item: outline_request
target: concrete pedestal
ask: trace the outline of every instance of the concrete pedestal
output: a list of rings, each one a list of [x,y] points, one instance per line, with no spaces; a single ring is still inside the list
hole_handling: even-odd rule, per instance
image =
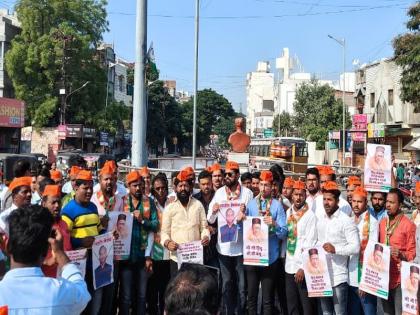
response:
[[[241,153],[229,152],[228,156],[228,160],[237,162],[239,164],[241,173],[249,171],[249,164],[250,154],[248,153]]]

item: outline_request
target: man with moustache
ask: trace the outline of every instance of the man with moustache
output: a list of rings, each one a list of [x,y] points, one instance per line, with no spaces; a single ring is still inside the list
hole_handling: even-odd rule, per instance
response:
[[[351,206],[352,203],[352,195],[354,190],[358,187],[362,186],[362,184],[360,178],[357,176],[349,176],[348,181],[346,186],[347,196],[347,200]]]
[[[368,209],[371,215],[376,218],[379,223],[382,219],[387,217],[386,204],[387,193],[383,192],[371,192],[371,205]]]
[[[242,229],[239,229],[237,242],[220,243],[218,242],[216,247],[219,254],[219,261],[222,278],[223,311],[229,315],[234,314],[237,305],[237,314],[244,314],[246,301],[245,292],[245,278],[243,264],[243,257],[242,253],[243,245],[242,239],[243,235]],[[244,218],[246,206],[253,198],[252,191],[240,185],[239,180],[240,175],[238,163],[233,161],[227,161],[225,169],[225,186],[217,190],[213,199],[209,207],[210,210],[207,215],[207,219],[210,224],[215,224],[220,208],[220,204],[224,202],[237,201],[241,203],[241,210],[236,221],[240,221]],[[236,303],[236,294],[239,291],[239,303]],[[233,283],[235,278],[238,283]]]
[[[220,164],[216,163],[214,164],[213,164],[211,168],[212,178],[213,189],[216,191],[224,185],[224,171],[221,166]]]
[[[307,191],[306,198],[306,202],[308,205],[309,209],[313,210],[315,200],[318,196],[322,195],[322,193],[320,189],[320,177],[319,172],[317,168],[308,168],[305,175],[306,181],[306,187]]]
[[[292,195],[294,183],[294,181],[292,177],[287,177],[284,182],[282,192],[282,197],[283,205],[285,206],[286,210],[290,208],[292,204]],[[305,195],[306,197],[306,192]]]
[[[192,185],[188,170],[182,170],[177,176],[175,180],[176,190],[176,200],[169,205],[163,213],[161,235],[161,244],[170,251],[170,261],[171,277],[175,275],[178,269],[177,260],[177,249],[180,244],[201,240],[202,246],[208,246],[210,238],[204,207],[200,202],[191,196],[192,189]]]
[[[78,166],[72,166],[69,172],[69,175],[70,181],[65,184],[62,188],[63,194],[64,192],[64,187],[69,186],[71,187],[70,192],[65,195],[62,200],[62,206],[63,208],[74,198],[75,194],[75,187],[76,177],[79,171],[80,172],[82,169]]]
[[[253,174],[252,172],[251,189],[253,193],[254,199],[260,192],[259,186],[260,180],[260,172],[254,172]]]

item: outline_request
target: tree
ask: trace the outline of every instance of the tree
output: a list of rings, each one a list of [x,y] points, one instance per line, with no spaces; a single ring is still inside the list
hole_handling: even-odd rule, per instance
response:
[[[395,58],[396,64],[402,67],[401,86],[402,84],[400,97],[403,101],[412,103],[416,113],[420,113],[420,31],[420,2],[417,1],[408,11],[409,20],[406,24],[409,32],[405,34],[396,37],[393,42]]]
[[[217,135],[218,135],[218,139],[217,143],[220,148],[223,149],[228,149],[230,145],[228,143],[228,138],[231,133],[234,132],[235,127],[234,124],[234,119],[231,117],[228,118],[222,117],[219,121],[213,128],[213,133]]]
[[[320,85],[317,80],[312,80],[311,82],[300,85],[297,90],[294,106],[294,117],[293,122],[299,134],[307,140],[317,142],[317,148],[320,149],[324,148],[325,141],[328,141],[328,131],[342,129],[342,100],[335,99],[334,94],[334,89],[327,85]],[[349,112],[347,110],[346,115],[346,128],[351,125]]]
[[[287,136],[294,130],[292,122],[292,115],[291,115],[287,112],[283,111],[280,115],[276,115],[273,121],[273,130],[276,136]]]
[[[14,86],[16,97],[25,101],[27,108],[27,121],[36,127],[49,126],[54,126],[58,124],[60,97],[59,90],[65,87],[67,94],[83,85],[86,81],[90,81],[89,86],[68,98],[67,102],[68,106],[67,112],[68,122],[96,125],[96,114],[101,110],[105,103],[106,85],[106,75],[105,70],[101,68],[98,58],[95,58],[96,48],[108,26],[106,19],[106,0],[19,0],[16,5],[16,10],[22,29],[21,33],[13,39],[11,48],[6,55],[6,68]]]
[[[197,107],[197,146],[201,146],[207,144],[214,127],[224,118],[229,119],[235,117],[235,112],[230,102],[222,95],[211,89],[206,89],[198,92]],[[182,134],[185,146],[191,148],[192,144],[193,116],[193,99],[192,99],[182,105],[183,112],[182,117]]]
[[[114,134],[119,130],[124,129],[123,122],[129,118],[131,109],[122,102],[110,101],[107,107],[103,107],[103,109],[96,114],[95,125],[99,130],[108,132]]]

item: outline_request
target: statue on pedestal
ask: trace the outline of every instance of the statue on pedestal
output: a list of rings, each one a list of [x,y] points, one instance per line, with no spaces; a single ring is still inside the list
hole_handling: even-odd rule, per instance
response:
[[[236,131],[229,136],[228,142],[231,146],[231,148],[232,152],[239,153],[246,153],[249,146],[251,141],[250,136],[243,132],[244,120],[242,117],[237,117],[239,118],[235,118],[235,125]]]

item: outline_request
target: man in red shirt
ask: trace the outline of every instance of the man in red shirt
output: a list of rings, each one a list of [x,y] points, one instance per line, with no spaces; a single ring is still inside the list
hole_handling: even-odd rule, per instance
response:
[[[401,276],[400,274],[401,261],[413,261],[416,255],[416,243],[415,238],[416,228],[409,218],[405,216],[401,209],[404,198],[402,192],[396,188],[392,188],[387,195],[386,206],[388,217],[381,220],[379,227],[379,241],[391,247],[391,253],[389,287],[389,295],[388,300],[381,299],[385,315],[402,314],[402,309]]]
[[[68,251],[72,250],[70,235],[67,228],[67,224],[62,220],[60,215],[61,207],[61,187],[58,185],[47,185],[44,190],[42,197],[41,205],[45,208],[47,208],[53,216],[54,220],[53,229],[59,230],[63,238],[63,242],[64,250]],[[47,255],[41,268],[45,276],[55,278],[57,275],[57,265],[54,258],[51,253],[51,249],[49,249]]]

